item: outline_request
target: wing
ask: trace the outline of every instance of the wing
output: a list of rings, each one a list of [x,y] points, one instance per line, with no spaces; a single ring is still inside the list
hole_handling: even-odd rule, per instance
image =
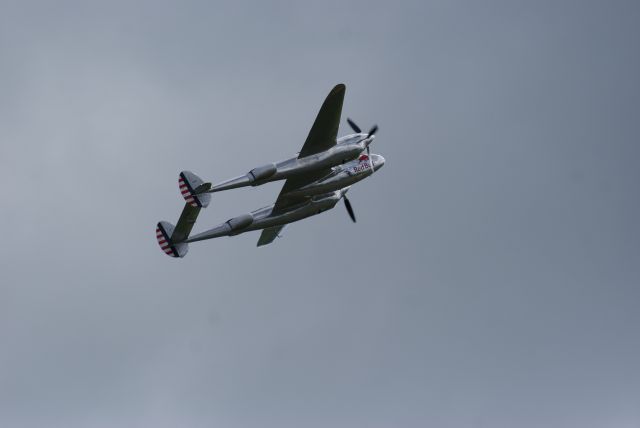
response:
[[[344,84],[339,84],[334,87],[325,100],[318,114],[306,140],[297,158],[301,158],[328,150],[336,144],[336,139],[340,121],[341,113],[346,87]]]
[[[274,226],[263,229],[257,244],[257,246],[263,246],[272,243],[278,236],[280,232],[286,225],[280,225],[278,226]]]
[[[322,169],[299,175],[290,178],[286,180],[276,201],[272,213],[277,214],[296,204],[302,203],[309,199],[310,196],[287,196],[287,194],[304,186],[320,179],[333,172],[331,168]]]
[[[288,193],[322,178],[332,172],[332,168],[326,168],[287,179],[275,203],[272,213],[277,214],[295,205],[306,202],[311,196],[287,196]],[[285,225],[280,225],[263,229],[260,237],[257,246],[261,246],[269,244],[274,240]]]

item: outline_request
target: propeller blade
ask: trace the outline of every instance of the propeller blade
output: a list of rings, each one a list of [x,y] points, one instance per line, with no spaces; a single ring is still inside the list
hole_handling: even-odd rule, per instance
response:
[[[374,125],[370,130],[368,134],[368,137],[370,137],[374,135],[378,130],[378,126],[376,125]]]
[[[348,123],[354,131],[354,132],[358,133],[358,134],[362,132],[360,128],[349,118],[347,118],[347,121]]]
[[[343,196],[344,202],[349,215],[353,222],[355,223],[356,221],[355,215],[349,200],[348,200],[346,196]]]

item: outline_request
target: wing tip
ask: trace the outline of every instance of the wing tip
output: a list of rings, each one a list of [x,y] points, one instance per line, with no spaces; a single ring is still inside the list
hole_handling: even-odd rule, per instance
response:
[[[332,89],[331,93],[333,94],[337,94],[346,90],[346,85],[343,83],[339,83]]]

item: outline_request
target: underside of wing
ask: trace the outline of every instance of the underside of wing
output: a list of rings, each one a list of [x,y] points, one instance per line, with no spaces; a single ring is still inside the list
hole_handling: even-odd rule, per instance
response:
[[[257,246],[263,246],[271,243],[278,237],[280,232],[286,226],[284,225],[270,227],[263,229],[257,244]]]
[[[292,191],[297,190],[332,173],[332,168],[327,168],[292,177],[286,180],[276,201],[271,214],[279,214],[296,205],[304,203],[309,200],[310,196],[301,195],[291,196],[289,195]],[[257,246],[262,246],[273,242],[285,225],[280,225],[263,229],[260,237]]]
[[[310,196],[302,196],[298,195],[294,196],[289,196],[288,194],[324,177],[332,172],[332,168],[327,168],[292,177],[286,180],[276,201],[273,210],[274,214],[280,213],[290,207],[304,202],[309,199]]]
[[[329,149],[335,145],[340,121],[342,108],[346,87],[344,84],[339,84],[334,87],[325,100],[320,110],[298,157],[300,158],[315,154]]]
[[[331,173],[332,169],[329,168],[302,175],[300,175],[287,179],[275,203],[272,213],[277,214],[281,213],[294,205],[302,204],[308,200],[310,196],[288,196],[289,193],[315,181]],[[258,242],[256,246],[262,246],[273,242],[285,225],[279,225],[263,229]]]

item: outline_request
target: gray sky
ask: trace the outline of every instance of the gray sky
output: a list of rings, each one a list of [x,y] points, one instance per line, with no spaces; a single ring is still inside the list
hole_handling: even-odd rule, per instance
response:
[[[640,108],[640,6],[635,1],[237,2],[0,2],[0,213],[4,226],[0,251],[0,425],[8,427],[327,427],[636,427],[640,425],[640,204],[638,200]],[[363,126],[381,125],[374,149],[388,160],[383,170],[349,191],[359,222],[353,226],[343,207],[293,225],[272,246],[256,249],[257,233],[193,244],[186,259],[171,260],[158,249],[153,230],[158,219],[175,222],[183,204],[177,189],[177,172],[186,168],[216,182],[297,153],[327,92],[339,81],[348,85],[343,113]],[[218,194],[200,217],[197,231],[273,201],[282,183]],[[350,132],[344,121],[339,134]]]

